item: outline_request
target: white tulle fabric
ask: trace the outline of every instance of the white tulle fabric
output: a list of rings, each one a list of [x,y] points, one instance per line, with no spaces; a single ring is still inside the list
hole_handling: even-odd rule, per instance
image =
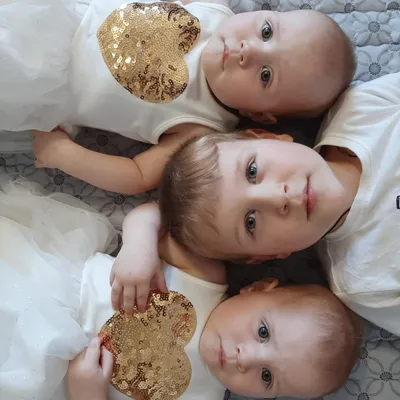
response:
[[[105,216],[96,212],[84,203],[68,195],[62,194],[45,194],[43,190],[31,183],[19,180],[0,184],[0,400],[32,399],[41,400],[51,399],[63,380],[68,364],[84,347],[89,341],[79,324],[80,286],[85,261],[98,251],[103,252],[111,251],[116,246],[116,232]]]
[[[0,0],[0,130],[21,131],[19,130],[35,129],[47,131],[53,129],[62,121],[66,120],[70,112],[70,105],[68,89],[68,68],[70,60],[70,46],[81,18],[79,11],[82,2],[87,0]]]

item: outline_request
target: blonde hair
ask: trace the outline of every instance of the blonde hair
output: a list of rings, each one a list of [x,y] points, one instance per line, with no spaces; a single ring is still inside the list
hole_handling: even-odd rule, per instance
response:
[[[334,393],[344,385],[350,374],[360,354],[363,338],[363,326],[359,317],[349,309],[330,291],[322,286],[314,285],[301,285],[297,286],[276,287],[276,294],[280,293],[283,301],[297,308],[301,307],[310,317],[310,324],[313,324],[314,333],[308,345],[304,342],[304,349],[308,355],[308,362],[318,368],[319,374],[319,382],[315,382],[319,392],[316,396],[323,396]]]
[[[200,226],[206,226],[212,230],[218,231],[213,222],[215,215],[215,204],[218,200],[218,183],[221,178],[219,166],[219,154],[218,145],[222,143],[231,142],[239,140],[250,140],[255,138],[242,131],[232,133],[223,134],[219,133],[210,134],[192,139],[183,144],[171,157],[165,168],[159,189],[159,202],[163,225],[173,238],[190,251],[207,258],[231,259],[235,255],[214,254],[210,257],[210,251],[204,247],[196,229]]]

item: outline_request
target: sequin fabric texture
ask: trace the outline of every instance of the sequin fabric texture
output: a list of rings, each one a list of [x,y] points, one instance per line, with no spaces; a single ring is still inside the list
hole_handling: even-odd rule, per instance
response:
[[[121,310],[117,312],[108,320],[99,333],[104,345],[114,356],[114,365],[111,383],[117,390],[130,397],[142,400],[171,400],[179,398],[185,391],[191,381],[191,365],[184,348],[190,341],[196,329],[197,320],[193,305],[182,295],[173,291],[168,293],[152,292],[150,296],[147,310],[144,314],[136,312],[133,316],[129,317]]]
[[[167,103],[178,97],[186,89],[189,79],[189,71],[184,56],[195,46],[200,34],[200,21],[181,6],[173,3],[158,2],[156,3],[132,3],[126,4],[112,12],[100,27],[97,35],[104,61],[114,78],[127,90],[132,94],[146,101],[154,103]]]

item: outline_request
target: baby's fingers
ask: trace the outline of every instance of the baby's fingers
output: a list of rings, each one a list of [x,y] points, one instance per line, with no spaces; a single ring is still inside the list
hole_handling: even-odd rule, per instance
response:
[[[87,349],[85,348],[76,356],[77,357],[69,362],[69,366],[68,373],[70,374],[74,372],[81,364],[83,361],[85,357],[86,351]]]
[[[167,285],[166,284],[164,271],[161,269],[159,269],[156,273],[154,279],[156,288],[162,292],[167,293],[168,291]]]
[[[113,365],[114,361],[112,353],[107,350],[104,346],[102,346],[101,351],[101,366],[103,373],[104,376],[109,382],[111,379],[113,369]]]
[[[139,286],[137,286],[136,299],[137,307],[140,313],[141,311],[142,313],[146,311],[148,297],[150,289],[149,283],[145,283],[147,284],[142,284]]]
[[[119,279],[114,279],[113,283],[112,284],[111,299],[112,305],[114,310],[119,310],[121,307],[121,298],[123,290],[123,286],[122,285],[118,280]]]
[[[85,353],[84,361],[87,366],[91,367],[95,367],[99,365],[100,359],[100,355],[101,341],[100,337],[96,337],[91,340],[91,341],[88,346]]]
[[[128,286],[123,287],[123,308],[128,316],[131,316],[133,313],[133,309],[135,304],[136,292],[136,286],[132,285]]]

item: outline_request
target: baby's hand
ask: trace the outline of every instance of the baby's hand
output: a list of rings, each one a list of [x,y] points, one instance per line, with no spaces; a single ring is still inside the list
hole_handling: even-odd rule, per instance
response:
[[[67,374],[67,385],[69,396],[69,400],[107,400],[107,390],[111,379],[113,366],[113,356],[106,348],[101,345],[101,339],[96,336],[90,343],[87,349],[83,350],[74,360],[70,362]]]
[[[69,144],[73,143],[71,139],[67,134],[67,133],[60,129],[55,129],[54,131],[50,132],[33,131],[33,147],[35,158],[35,168],[58,168],[61,156],[65,149]]]
[[[163,292],[169,291],[166,286],[165,279],[157,249],[152,249],[148,242],[147,249],[142,246],[126,245],[123,246],[114,263],[110,277],[110,284],[112,288],[111,298],[113,307],[116,310],[123,308],[128,315],[132,315],[135,304],[140,312],[145,312],[151,284],[157,289]]]

